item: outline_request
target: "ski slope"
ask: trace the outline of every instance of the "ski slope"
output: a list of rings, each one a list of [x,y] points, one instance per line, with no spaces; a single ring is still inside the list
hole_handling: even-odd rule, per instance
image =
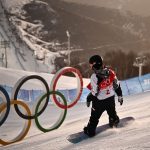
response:
[[[4,13],[4,8],[3,10],[2,6],[8,5],[8,8],[11,6],[6,3],[10,3],[7,1],[2,1],[0,7],[0,16],[1,20],[0,27],[0,40],[1,42],[4,41],[8,42],[8,44],[5,49],[4,47],[5,46],[0,43],[1,47],[0,52],[0,58],[2,59],[2,54],[6,54],[5,53],[6,50],[7,60],[5,60],[5,58],[4,56],[4,60],[1,60],[0,61],[0,66],[8,68],[18,69],[25,70],[33,70],[35,71],[38,66],[37,64],[36,66],[36,62],[32,55],[33,55],[33,52],[29,50],[26,46],[22,44],[22,45],[17,42],[17,39],[12,31],[11,31],[8,20],[7,19],[5,14]],[[5,61],[7,61],[7,65],[6,67],[6,63]],[[12,4],[11,2],[10,4]]]
[[[71,134],[81,131],[83,127],[87,124],[90,114],[90,108],[86,107],[85,103],[80,103],[76,104],[73,108],[68,109],[67,115],[65,120],[61,127],[51,132],[43,133],[37,128],[33,119],[32,125],[26,137],[22,141],[6,146],[0,145],[0,150],[37,150],[35,149],[44,150],[76,150],[78,149],[83,150],[87,149],[96,150],[149,150],[150,148],[150,92],[146,92],[141,94],[124,97],[124,103],[121,107],[116,99],[116,107],[118,114],[121,118],[131,116],[135,118],[134,122],[125,127],[114,129],[109,129],[103,132],[98,134],[94,138],[90,138],[81,142],[77,144],[73,144],[68,141],[67,137]],[[9,140],[16,136],[19,131],[21,130],[24,123],[24,120],[19,117],[15,112],[11,106],[11,112],[5,124],[0,127],[0,138],[7,140]],[[45,111],[39,118],[41,125],[45,127],[50,127],[54,123],[55,123],[58,118],[61,110],[54,105],[50,104]],[[105,111],[101,118],[98,126],[108,123],[108,117]],[[70,85],[74,83],[72,79],[67,78],[67,82],[72,83],[66,86],[65,82],[66,80],[63,81],[62,84],[63,85],[69,88]],[[0,74],[5,71],[5,76],[8,81],[11,79],[6,77],[6,70],[1,69]],[[19,71],[15,71],[14,76],[16,72],[19,78]],[[10,69],[8,73],[10,75]]]
[[[56,57],[60,57],[60,55],[57,51],[56,53],[48,50],[49,49],[44,48],[40,45],[35,42],[36,41],[43,42],[41,43],[48,44],[53,44],[52,42],[48,43],[41,40],[35,35],[34,36],[28,33],[24,30],[28,25],[34,27],[32,28],[36,27],[36,24],[33,24],[19,19],[21,27],[16,24],[17,18],[15,15],[10,17],[6,12],[6,9],[9,13],[14,14],[21,14],[22,10],[22,7],[26,4],[32,1],[33,0],[10,0],[1,0],[0,3],[0,47],[1,45],[0,54],[0,67],[3,67],[17,69],[29,71],[41,72],[39,71],[46,72],[55,72],[56,68],[56,67],[54,63]],[[2,44],[4,41],[7,42],[6,49],[4,48],[4,44]],[[43,26],[42,24],[38,26]],[[26,38],[29,37],[31,38]]]

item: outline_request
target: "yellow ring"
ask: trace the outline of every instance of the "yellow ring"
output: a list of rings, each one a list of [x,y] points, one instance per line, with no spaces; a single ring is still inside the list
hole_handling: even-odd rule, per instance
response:
[[[0,144],[4,145],[8,145],[22,140],[27,134],[31,125],[31,120],[26,120],[25,124],[22,130],[17,137],[16,137],[10,141],[5,141],[1,139],[0,140]],[[31,112],[29,108],[24,102],[20,101],[16,100],[18,101],[14,100],[11,100],[11,105],[14,104],[18,104],[24,107],[27,112],[28,116],[31,116]],[[2,104],[1,106],[0,104],[0,114],[5,108],[6,110],[6,104]],[[29,123],[26,123],[27,122]]]

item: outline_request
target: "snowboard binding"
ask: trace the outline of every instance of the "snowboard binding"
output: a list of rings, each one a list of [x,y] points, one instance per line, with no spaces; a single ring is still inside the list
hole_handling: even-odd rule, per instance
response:
[[[83,129],[84,133],[85,134],[89,136],[90,137],[91,137],[95,136],[95,132],[92,132],[88,130],[88,127],[84,127]]]
[[[115,121],[113,118],[110,118],[109,120],[109,124],[110,128],[117,127],[120,121],[118,116]]]

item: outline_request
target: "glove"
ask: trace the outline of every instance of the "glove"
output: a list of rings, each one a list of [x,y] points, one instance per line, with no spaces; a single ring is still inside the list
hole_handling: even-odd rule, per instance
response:
[[[123,103],[123,97],[122,96],[118,96],[118,101],[120,104],[121,106]]]
[[[87,108],[88,107],[90,107],[90,102],[86,101]]]

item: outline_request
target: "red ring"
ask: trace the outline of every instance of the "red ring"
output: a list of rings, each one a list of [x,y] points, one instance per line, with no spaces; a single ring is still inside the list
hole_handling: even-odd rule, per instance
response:
[[[51,84],[51,90],[55,91],[57,82],[61,75],[62,75],[67,72],[71,72],[74,73],[78,80],[78,82],[77,93],[78,93],[75,99],[74,101],[73,99],[73,102],[66,106],[58,102],[58,101],[55,95],[53,94],[51,97],[51,98],[55,103],[58,107],[65,109],[73,107],[78,101],[79,100],[82,93],[83,87],[83,82],[81,73],[79,72],[80,71],[72,67],[66,67],[64,68],[63,68],[57,72],[55,76],[53,78]]]

